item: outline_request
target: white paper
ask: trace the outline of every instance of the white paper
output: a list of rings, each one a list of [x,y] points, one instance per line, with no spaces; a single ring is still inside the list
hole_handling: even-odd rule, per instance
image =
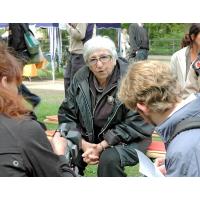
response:
[[[145,154],[140,151],[136,149],[135,149],[138,155],[139,161],[139,172],[144,175],[148,177],[164,177],[164,176],[158,169],[154,164]]]

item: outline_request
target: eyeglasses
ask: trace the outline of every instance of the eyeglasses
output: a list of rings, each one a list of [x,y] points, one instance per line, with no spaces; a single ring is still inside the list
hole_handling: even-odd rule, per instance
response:
[[[93,58],[89,59],[88,64],[91,65],[96,65],[98,62],[99,61],[103,62],[101,63],[106,63],[110,61],[112,57],[111,55],[103,55],[98,58]]]

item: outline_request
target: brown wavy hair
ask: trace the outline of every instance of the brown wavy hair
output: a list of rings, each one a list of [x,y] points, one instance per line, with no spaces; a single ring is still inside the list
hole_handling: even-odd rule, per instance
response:
[[[7,81],[10,83],[14,81],[18,87],[21,84],[22,80],[22,68],[23,66],[21,61],[17,59],[7,47],[5,44],[0,42],[0,81],[1,83],[1,81],[3,77],[7,77]],[[30,112],[27,108],[26,110],[22,97],[19,95],[13,94],[12,92],[5,88],[0,84],[0,113],[6,116],[13,118],[20,118],[24,116]]]
[[[195,23],[191,25],[189,29],[189,33],[185,34],[184,38],[182,40],[181,44],[181,48],[188,46],[191,46],[192,47],[194,40],[192,39],[192,35],[193,35],[195,39],[196,37],[200,32],[200,23]]]

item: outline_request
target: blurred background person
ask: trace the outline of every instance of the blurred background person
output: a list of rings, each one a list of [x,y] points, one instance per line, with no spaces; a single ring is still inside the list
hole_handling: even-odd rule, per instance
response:
[[[125,29],[122,29],[121,36],[121,50],[122,50],[121,55],[124,59],[125,57],[126,59],[127,53],[130,47],[129,42],[129,36],[127,32],[127,29],[123,28]]]
[[[198,53],[200,50],[200,24],[192,24],[189,29],[189,33],[186,34],[183,39],[181,45],[181,47],[183,48],[176,52],[172,55],[170,64],[173,74],[176,75],[179,82],[184,89],[186,83],[187,77],[190,67],[193,62],[197,57]]]
[[[15,52],[15,56],[18,58],[23,62],[23,66],[27,64],[30,58],[30,55],[27,49],[26,43],[24,37],[24,33],[25,33],[22,23],[11,23],[10,22],[9,27],[8,46],[12,48]],[[25,100],[29,102],[33,107],[34,108],[40,103],[41,99],[39,96],[33,93],[22,83],[23,84],[19,85],[19,91],[25,99]],[[23,23],[23,24],[27,29],[28,31],[29,27],[29,24],[27,23]]]
[[[144,24],[140,23],[131,23],[129,27],[129,38],[130,44],[129,57],[129,62],[137,61],[141,60],[145,60],[148,58],[149,44],[149,39],[147,31],[144,27]]]
[[[65,95],[66,97],[66,92],[72,80],[74,75],[79,69],[85,65],[85,62],[83,58],[83,49],[84,43],[92,37],[93,33],[94,24],[80,23],[68,23],[70,24],[66,24],[66,28],[69,35],[69,38],[70,42],[68,52],[69,50],[69,58],[67,64],[64,69],[64,79]]]

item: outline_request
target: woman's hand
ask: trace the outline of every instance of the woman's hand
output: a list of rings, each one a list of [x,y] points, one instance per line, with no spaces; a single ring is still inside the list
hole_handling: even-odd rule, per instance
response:
[[[82,149],[84,153],[82,155],[84,162],[86,162],[88,164],[97,164],[99,159],[99,154],[97,152],[97,144],[95,144],[87,142],[83,139],[82,140]]]
[[[82,155],[84,162],[87,162],[85,163],[93,165],[98,163],[99,161],[100,154],[101,154],[103,150],[109,146],[107,142],[105,140],[99,143],[100,144],[95,144],[89,143],[85,141],[82,141],[83,148],[82,148],[84,152]]]
[[[59,132],[56,132],[53,137],[50,141],[52,147],[55,154],[60,155],[65,155],[67,151],[67,145],[68,147],[67,139],[63,137],[61,137]]]

